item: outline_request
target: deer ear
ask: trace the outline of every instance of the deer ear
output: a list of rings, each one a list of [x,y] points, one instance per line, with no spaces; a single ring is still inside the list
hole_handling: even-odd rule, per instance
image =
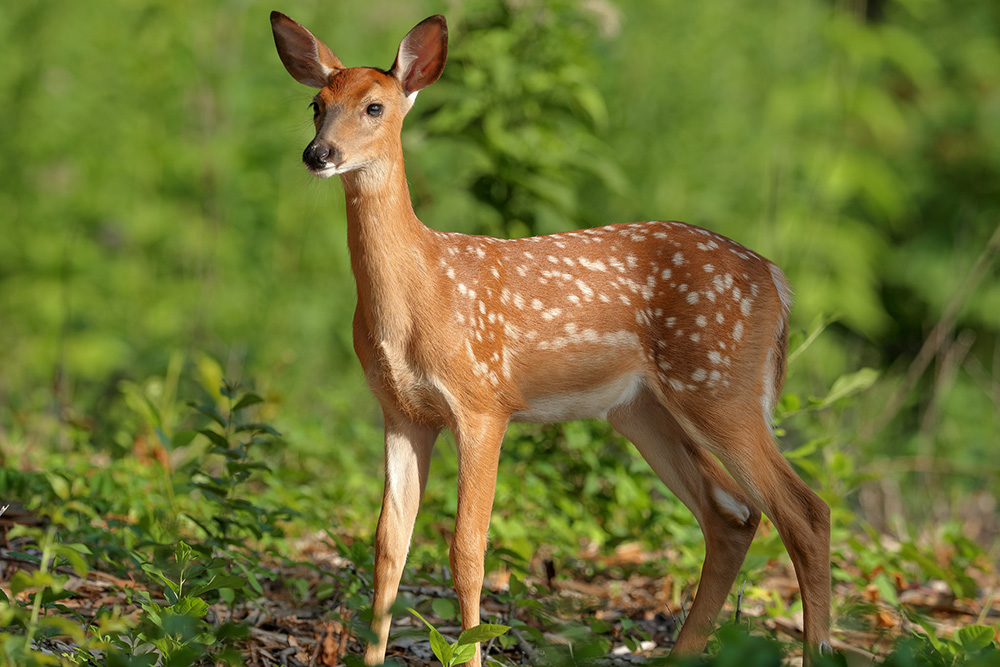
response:
[[[273,10],[270,19],[275,43],[280,59],[291,76],[301,83],[317,88],[325,87],[331,74],[345,68],[341,62],[325,44],[314,36],[306,28],[282,13]]]
[[[447,56],[447,24],[444,16],[439,14],[426,19],[413,28],[404,38],[400,44],[396,59],[389,73],[399,80],[406,95],[411,97],[420,90],[435,82],[440,76],[444,68]]]

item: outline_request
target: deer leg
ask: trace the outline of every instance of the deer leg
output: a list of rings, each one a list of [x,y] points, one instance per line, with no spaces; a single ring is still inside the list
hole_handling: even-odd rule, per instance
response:
[[[499,453],[507,422],[485,417],[460,425],[456,432],[459,471],[456,525],[449,556],[454,586],[458,597],[463,631],[480,624],[480,602],[484,571],[484,557],[487,545],[487,534],[495,493]],[[481,665],[481,650],[477,643],[475,656],[469,664]]]
[[[828,507],[798,476],[777,449],[767,425],[760,419],[738,427],[743,436],[737,441],[712,449],[743,489],[774,523],[792,561],[800,588],[804,611],[804,630],[807,653],[829,651],[830,598],[831,592],[829,539],[830,535],[830,512]],[[719,414],[715,429],[726,422]],[[730,421],[728,425],[734,429],[738,426]]]
[[[695,445],[665,408],[647,391],[639,400],[610,414],[609,419],[614,427],[634,444],[661,480],[694,514],[705,537],[706,553],[699,584],[690,612],[674,646],[674,651],[681,654],[696,654],[703,650],[712,631],[719,613],[730,591],[754,536],[761,514],[711,455]]]
[[[383,664],[391,621],[391,612],[408,551],[415,519],[426,483],[431,452],[439,430],[418,425],[393,410],[383,407],[385,419],[385,483],[382,508],[376,532],[373,610],[372,630],[378,640],[367,647],[364,659],[366,666]]]

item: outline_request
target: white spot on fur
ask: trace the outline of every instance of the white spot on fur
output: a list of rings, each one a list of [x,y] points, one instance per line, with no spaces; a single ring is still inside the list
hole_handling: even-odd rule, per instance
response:
[[[580,257],[577,261],[582,266],[587,269],[594,271],[598,271],[605,272],[607,268],[604,263],[599,260],[591,261],[584,257]]]

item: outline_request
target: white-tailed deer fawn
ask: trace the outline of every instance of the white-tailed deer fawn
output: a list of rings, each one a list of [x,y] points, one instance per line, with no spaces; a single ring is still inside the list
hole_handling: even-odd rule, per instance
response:
[[[399,132],[418,92],[440,78],[447,57],[447,26],[441,15],[424,20],[405,35],[391,69],[346,68],[325,44],[285,15],[273,11],[270,22],[282,64],[297,81],[320,90],[312,102],[316,134],[302,155],[306,167],[318,177],[340,175],[346,195],[348,245],[359,298],[353,324],[354,347],[385,420],[385,486],[375,545],[373,628],[378,640],[366,650],[366,665],[383,663],[394,602],[436,438],[442,428],[450,428],[456,437],[459,469],[457,519],[449,558],[464,628],[478,625],[487,536],[502,440],[509,421],[549,422],[603,416],[640,451],[658,476],[696,516],[706,539],[706,556],[697,593],[674,648],[685,653],[702,651],[764,512],[773,520],[793,561],[803,599],[805,641],[811,650],[829,647],[829,508],[796,475],[774,445],[769,423],[785,377],[790,289],[779,267],[731,240],[677,221],[622,224],[539,237],[508,240],[435,231],[423,225],[412,211]]]

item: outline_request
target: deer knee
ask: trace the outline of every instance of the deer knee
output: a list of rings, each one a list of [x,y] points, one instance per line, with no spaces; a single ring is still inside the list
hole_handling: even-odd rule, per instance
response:
[[[760,511],[740,495],[733,494],[719,486],[714,486],[710,495],[715,511],[734,527],[748,532],[752,535],[756,530],[760,520]]]

